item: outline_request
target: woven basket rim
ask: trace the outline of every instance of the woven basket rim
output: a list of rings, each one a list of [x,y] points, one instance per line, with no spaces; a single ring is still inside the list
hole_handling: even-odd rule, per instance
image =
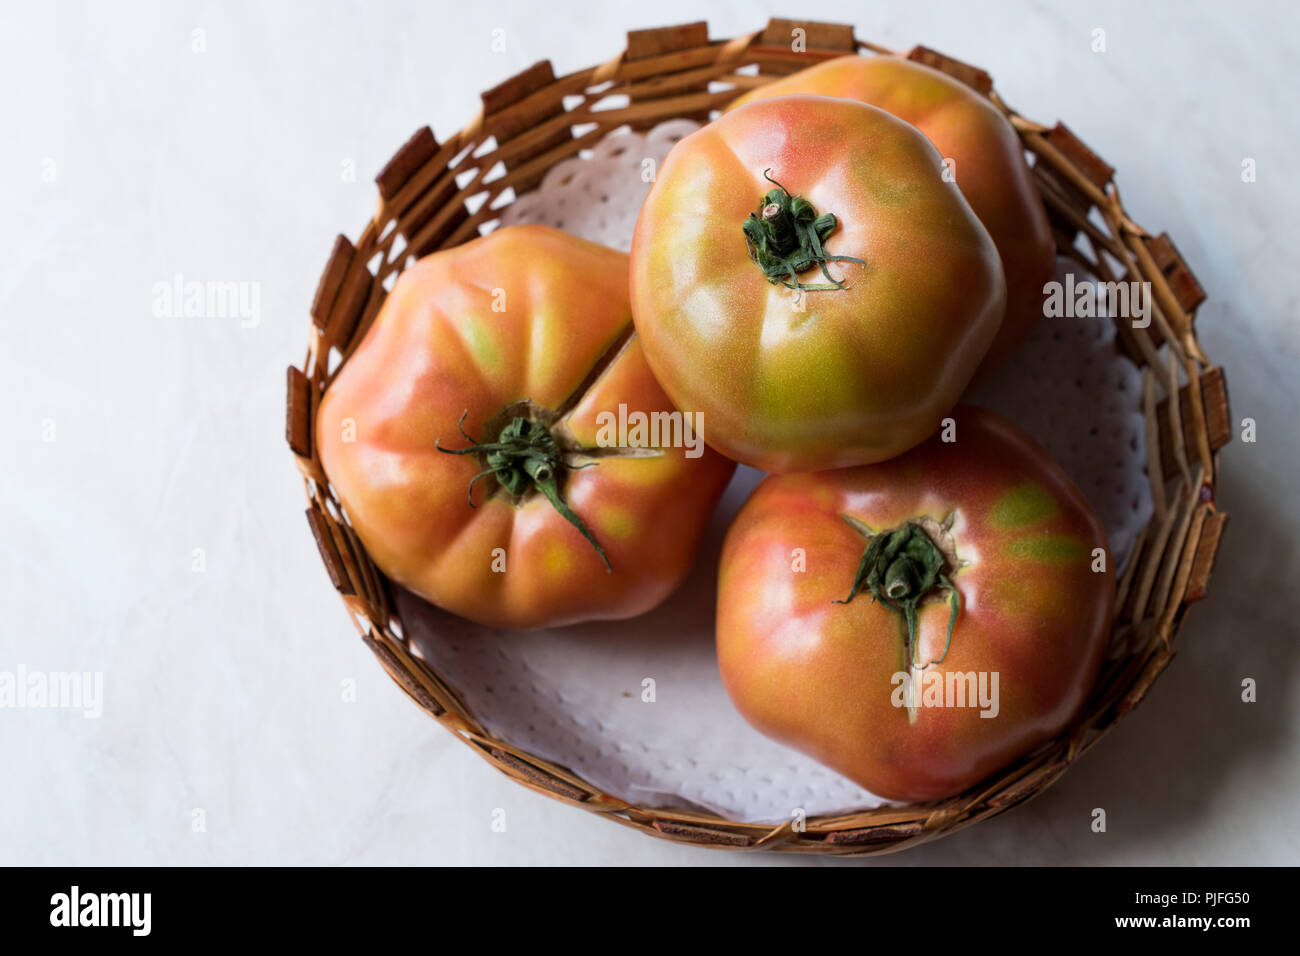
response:
[[[307,518],[327,572],[366,644],[395,682],[422,708],[488,761],[524,786],[655,836],[691,845],[859,856],[892,852],[938,838],[1018,805],[1043,791],[1141,700],[1174,655],[1173,641],[1189,605],[1204,597],[1227,515],[1215,506],[1219,448],[1231,438],[1225,375],[1206,358],[1193,325],[1204,292],[1167,234],[1152,235],[1128,218],[1113,180],[1114,170],[1061,123],[1049,127],[1024,118],[1002,101],[986,71],[918,45],[904,55],[858,38],[850,25],[773,18],[763,30],[731,39],[710,39],[705,21],[629,32],[625,51],[604,63],[557,78],[545,59],[484,93],[473,121],[442,144],[427,125],[418,130],[376,176],[380,204],[355,243],[339,234],[311,304],[311,333],[306,359],[288,368],[286,436],[308,496]],[[479,723],[450,684],[413,652],[398,620],[390,584],[365,553],[323,471],[314,442],[316,409],[332,377],[369,328],[399,271],[424,254],[472,239],[498,219],[508,187],[518,196],[535,187],[547,169],[621,127],[647,128],[672,117],[703,118],[747,90],[819,61],[850,54],[905,57],[953,76],[993,103],[1009,121],[1033,161],[1032,173],[1047,210],[1058,250],[1105,280],[1150,282],[1153,322],[1144,330],[1116,321],[1118,346],[1141,368],[1149,475],[1154,511],[1119,575],[1111,654],[1079,718],[1058,737],[957,797],[925,803],[795,819],[777,825],[728,820],[709,812],[639,806],[598,790],[574,772],[494,736]],[[592,109],[612,97],[626,98],[626,106]]]

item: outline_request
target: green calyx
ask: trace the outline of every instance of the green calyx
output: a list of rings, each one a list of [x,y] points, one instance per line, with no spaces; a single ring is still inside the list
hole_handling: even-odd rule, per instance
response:
[[[771,176],[769,169],[764,171],[764,178],[778,187],[767,192],[761,201],[757,211],[747,217],[742,226],[751,259],[759,266],[768,280],[794,290],[832,291],[846,288],[845,281],[833,278],[827,268],[827,262],[838,261],[854,262],[865,267],[865,261],[853,257],[827,255],[823,245],[838,226],[837,216],[829,212],[819,215],[809,201],[799,196],[793,196]],[[816,265],[828,282],[811,284],[801,282],[797,275]]]
[[[612,567],[606,554],[592,533],[559,493],[559,480],[562,470],[591,466],[595,461],[578,467],[566,464],[554,437],[545,426],[522,416],[513,417],[503,428],[495,443],[479,443],[465,432],[462,424],[468,412],[464,412],[458,422],[460,433],[472,445],[458,450],[442,448],[438,439],[434,445],[441,452],[455,455],[476,454],[483,456],[488,467],[470,480],[467,493],[473,508],[472,493],[475,482],[491,474],[512,497],[520,498],[533,489],[543,494],[559,514],[575,527],[600,555],[608,572],[612,574]]]
[[[839,603],[847,604],[862,590],[869,590],[873,597],[902,616],[906,628],[905,653],[909,668],[920,668],[945,660],[950,646],[954,627],[961,609],[961,595],[945,572],[947,557],[919,522],[910,521],[893,531],[872,534],[859,522],[846,516],[846,520],[858,530],[870,535],[848,597]],[[943,654],[936,660],[919,664],[916,659],[918,605],[928,594],[948,591],[951,608]]]

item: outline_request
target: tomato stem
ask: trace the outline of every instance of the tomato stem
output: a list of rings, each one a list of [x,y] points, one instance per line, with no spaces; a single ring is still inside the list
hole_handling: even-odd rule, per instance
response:
[[[961,609],[961,595],[945,572],[947,560],[943,552],[922,526],[915,521],[909,521],[895,530],[870,535],[848,597],[835,603],[848,604],[863,589],[869,590],[874,601],[879,601],[902,616],[905,627],[905,654],[909,668],[917,668],[917,606],[929,593],[947,591],[951,607],[944,650],[940,658],[918,665],[920,669],[943,661],[948,654],[955,625]],[[845,515],[845,520],[857,530],[862,531],[867,526]]]
[[[475,507],[472,498],[473,485],[481,478],[491,475],[514,497],[520,497],[532,489],[540,491],[559,514],[575,527],[600,555],[609,574],[613,569],[605,552],[592,533],[559,493],[559,478],[561,469],[573,469],[595,465],[594,461],[578,467],[565,464],[555,439],[545,427],[523,416],[516,416],[503,428],[496,443],[479,443],[464,431],[463,423],[468,413],[467,409],[456,424],[462,436],[471,443],[469,447],[454,450],[441,448],[440,439],[435,441],[435,447],[442,452],[455,455],[476,454],[483,456],[488,467],[471,479],[467,493],[471,507]]]
[[[764,170],[763,177],[778,187],[767,192],[760,202],[757,211],[748,216],[742,226],[750,256],[771,283],[779,283],[793,290],[835,291],[846,288],[846,283],[831,276],[826,264],[833,261],[853,262],[865,267],[865,261],[853,257],[828,255],[823,245],[838,226],[837,218],[832,212],[818,215],[812,204],[802,197],[793,195],[770,176],[771,168]],[[828,282],[811,284],[801,282],[797,275],[815,266],[819,267]]]

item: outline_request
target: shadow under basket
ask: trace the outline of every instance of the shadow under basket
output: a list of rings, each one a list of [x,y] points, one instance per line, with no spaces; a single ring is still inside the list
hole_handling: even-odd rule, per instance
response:
[[[468,241],[497,226],[503,207],[538,185],[547,170],[621,128],[645,129],[675,117],[706,121],[741,93],[835,56],[902,56],[856,37],[851,26],[773,19],[763,31],[729,40],[710,40],[706,22],[629,32],[625,51],[601,65],[556,78],[548,60],[540,62],[481,95],[481,111],[470,125],[441,144],[427,126],[417,131],[376,177],[380,205],[355,242],[338,236],[311,306],[311,335],[303,367],[288,368],[287,439],[306,483],[308,520],[328,573],[364,639],[391,677],[416,703],[492,764],[525,786],[654,836],[700,846],[853,855],[883,854],[940,837],[1011,808],[1043,791],[1140,701],[1175,654],[1173,640],[1189,605],[1204,596],[1227,516],[1214,505],[1219,450],[1231,437],[1224,374],[1205,355],[1193,327],[1204,293],[1167,234],[1151,235],[1126,216],[1109,166],[1060,123],[1050,127],[1026,120],[1002,102],[985,71],[919,46],[904,55],[960,79],[1004,113],[1022,140],[1052,226],[1058,253],[1074,259],[1103,281],[1150,283],[1153,321],[1145,329],[1117,319],[1117,342],[1142,371],[1147,457],[1154,512],[1120,574],[1109,658],[1081,715],[1065,733],[962,794],[940,801],[766,824],[731,821],[709,813],[639,806],[602,792],[571,771],[490,734],[464,705],[455,689],[412,651],[395,611],[392,587],[372,562],[344,515],[314,448],[315,415],[325,387],[369,328],[399,272],[421,256]]]

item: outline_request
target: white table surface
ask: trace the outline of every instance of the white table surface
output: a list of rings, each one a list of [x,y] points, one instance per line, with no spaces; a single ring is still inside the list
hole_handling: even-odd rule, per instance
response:
[[[569,4],[331,3],[4,3],[0,17],[0,178],[3,446],[0,456],[0,670],[104,672],[102,718],[56,709],[0,709],[0,863],[78,864],[387,863],[748,864],[826,861],[712,852],[655,841],[527,791],[492,769],[407,701],[360,643],[324,573],[303,516],[304,494],[283,439],[284,367],[304,355],[308,305],[335,233],[356,235],[376,203],[371,176],[420,124],[445,137],[471,119],[479,91],[547,56],[560,74],[602,61],[621,48],[625,29],[708,19],[714,37],[760,29],[769,14],[748,3]],[[1266,3],[1001,3],[874,3],[803,1],[784,11],[857,25],[859,35],[901,50],[919,42],[988,68],[1008,102],[1040,122],[1061,118],[1115,167],[1127,209],[1148,229],[1169,231],[1210,295],[1197,324],[1209,356],[1227,368],[1234,419],[1255,418],[1259,441],[1224,450],[1220,505],[1232,514],[1208,600],[1192,609],[1178,639],[1179,655],[1140,707],[1040,800],[935,844],[886,859],[892,863],[1293,864],[1300,860],[1296,619],[1300,619],[1297,301],[1297,14]],[[152,286],[175,277],[260,283],[260,320],[155,318]],[[1258,703],[1239,702],[1242,677],[1258,680]],[[1092,808],[1107,809],[1107,833],[1090,831]],[[1241,182],[1242,158],[1257,160],[1257,182]],[[1094,28],[1106,30],[1106,53],[1091,52]],[[493,30],[504,29],[505,51],[492,53]],[[341,700],[345,680],[355,680],[356,702]],[[194,573],[194,549],[203,549],[207,570]]]

